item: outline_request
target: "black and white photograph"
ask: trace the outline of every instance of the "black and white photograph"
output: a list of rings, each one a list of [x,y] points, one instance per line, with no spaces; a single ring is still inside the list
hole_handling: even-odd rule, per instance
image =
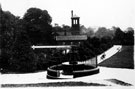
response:
[[[60,88],[60,89],[65,88],[65,89],[70,88],[101,89],[135,89],[135,69],[134,48],[135,50],[134,41],[135,19],[135,0],[0,0],[0,88],[6,88],[10,89],[19,88]]]

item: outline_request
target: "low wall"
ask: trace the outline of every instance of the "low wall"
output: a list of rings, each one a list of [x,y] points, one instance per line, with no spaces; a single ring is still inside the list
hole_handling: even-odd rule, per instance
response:
[[[69,75],[73,75],[73,78],[85,76],[91,75],[99,73],[99,68],[89,65],[81,64],[77,64],[75,65],[71,64],[67,64],[63,65],[65,64],[59,64],[61,65],[56,65],[52,66],[47,69],[47,78],[51,79],[49,78],[53,79],[57,79],[61,78],[61,74],[62,76],[66,75],[65,76]],[[63,72],[60,72],[61,71]]]
[[[58,70],[53,70],[52,68],[48,68],[47,71],[47,75],[55,77],[59,77],[60,75],[60,71]]]
[[[81,77],[95,74],[99,73],[99,68],[93,68],[95,69],[90,69],[78,71],[75,71],[73,72],[74,78],[79,77]]]

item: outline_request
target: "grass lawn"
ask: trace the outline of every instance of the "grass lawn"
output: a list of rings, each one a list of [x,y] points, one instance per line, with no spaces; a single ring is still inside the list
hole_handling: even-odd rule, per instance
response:
[[[133,86],[130,84],[116,79],[106,79],[106,80],[119,85],[126,86]]]
[[[114,55],[110,58],[100,63],[99,66],[103,66],[117,68],[126,68],[133,69],[134,67],[134,59],[133,58],[134,54],[133,56],[134,49],[133,51],[134,47],[132,46],[123,46],[121,51],[118,53]]]

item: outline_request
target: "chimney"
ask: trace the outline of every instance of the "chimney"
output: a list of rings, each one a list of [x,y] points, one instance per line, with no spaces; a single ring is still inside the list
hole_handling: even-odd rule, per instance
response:
[[[2,10],[2,7],[0,2],[0,10]]]
[[[73,17],[73,9],[71,12],[71,17]]]

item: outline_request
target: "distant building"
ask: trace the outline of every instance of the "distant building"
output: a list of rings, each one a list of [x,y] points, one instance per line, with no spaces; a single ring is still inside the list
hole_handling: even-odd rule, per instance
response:
[[[79,22],[80,19],[81,18],[75,15],[73,15],[73,11],[71,11],[71,28],[70,29],[68,28],[65,30],[61,30],[63,29],[56,31],[56,36],[57,34],[56,38],[57,44],[60,45],[79,45],[82,41],[87,40],[87,36],[85,35],[81,35],[80,32],[80,20]]]
[[[70,36],[56,36],[56,40],[58,45],[79,45],[82,41],[87,40],[87,36],[85,35],[72,35]]]

